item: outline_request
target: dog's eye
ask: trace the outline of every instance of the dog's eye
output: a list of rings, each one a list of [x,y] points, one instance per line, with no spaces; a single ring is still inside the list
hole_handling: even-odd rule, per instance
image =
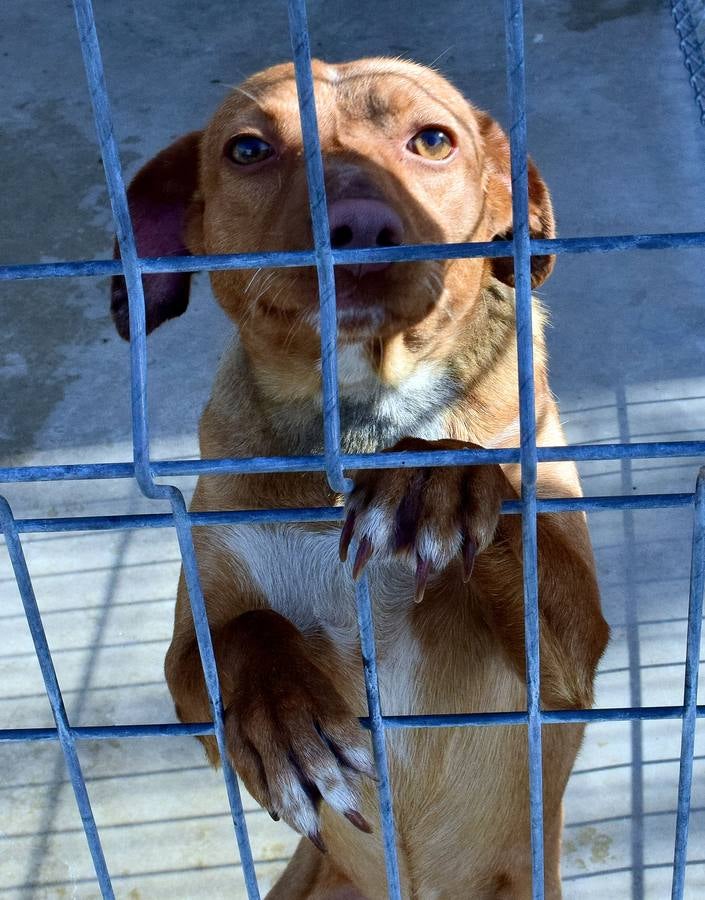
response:
[[[449,134],[439,128],[429,128],[418,132],[408,143],[408,149],[420,156],[433,161],[441,161],[447,159],[454,150],[454,143]]]
[[[263,161],[270,157],[274,154],[274,148],[264,140],[256,135],[246,134],[240,134],[229,140],[225,148],[225,155],[238,165],[249,165]]]

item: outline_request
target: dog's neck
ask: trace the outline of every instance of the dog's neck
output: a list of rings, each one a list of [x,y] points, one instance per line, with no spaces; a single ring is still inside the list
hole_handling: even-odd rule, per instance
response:
[[[382,380],[363,344],[342,343],[338,350],[338,401],[342,450],[346,453],[376,452],[392,445],[402,437],[411,436],[433,440],[451,436],[491,444],[493,435],[480,433],[473,425],[473,409],[484,410],[478,421],[487,421],[487,409],[496,410],[497,432],[515,418],[514,396],[503,398],[485,377],[489,362],[503,355],[510,370],[515,366],[514,309],[513,291],[494,282],[483,294],[471,320],[457,328],[451,351],[415,359],[393,384]],[[243,342],[234,343],[227,366],[238,383],[249,385],[248,416],[255,417],[269,438],[269,452],[284,455],[317,454],[323,451],[323,408],[319,361],[292,359],[279,360],[273,353],[266,361],[258,354],[251,354]]]
[[[444,437],[444,413],[460,396],[460,387],[450,371],[441,363],[421,363],[410,376],[397,385],[384,385],[370,369],[371,376],[351,384],[344,380],[344,365],[340,375],[338,401],[342,450],[346,453],[365,453],[380,450],[393,444],[404,436],[416,436],[432,440]],[[264,405],[267,409],[270,428],[287,452],[299,454],[320,453],[323,449],[323,426],[322,397],[320,393],[316,397],[294,402],[279,403],[270,401]]]

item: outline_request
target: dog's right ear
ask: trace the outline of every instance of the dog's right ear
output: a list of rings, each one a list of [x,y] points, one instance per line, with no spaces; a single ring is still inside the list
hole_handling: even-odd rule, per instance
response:
[[[186,227],[195,224],[194,220],[201,212],[197,196],[198,178],[198,161],[201,132],[191,132],[164,149],[144,166],[133,179],[127,191],[130,213],[139,257],[149,257],[189,255],[185,237]],[[166,320],[182,315],[188,305],[191,273],[175,273],[145,274],[142,279],[145,299],[146,329],[148,334]],[[111,285],[111,314],[118,333],[129,341],[129,323],[127,291],[124,276],[114,276]],[[116,242],[114,258],[120,258]]]
[[[485,185],[487,209],[494,233],[492,240],[512,240],[512,206],[511,181],[510,145],[507,137],[496,121],[485,112],[475,111],[485,146]],[[529,227],[531,238],[555,238],[555,222],[549,191],[534,162],[528,158]],[[531,256],[531,283],[534,288],[543,283],[550,274],[554,266],[555,256],[549,255]],[[494,276],[510,286],[515,287],[513,258],[500,257],[491,259],[491,268]]]

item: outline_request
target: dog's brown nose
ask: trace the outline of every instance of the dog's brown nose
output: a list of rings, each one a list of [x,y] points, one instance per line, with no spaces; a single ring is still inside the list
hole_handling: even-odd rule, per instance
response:
[[[334,249],[350,249],[368,247],[386,247],[400,245],[403,241],[403,224],[396,212],[384,202],[376,199],[353,198],[336,200],[328,208],[331,245]],[[374,271],[379,271],[387,267],[390,263],[366,263],[339,267],[353,270],[360,275]]]

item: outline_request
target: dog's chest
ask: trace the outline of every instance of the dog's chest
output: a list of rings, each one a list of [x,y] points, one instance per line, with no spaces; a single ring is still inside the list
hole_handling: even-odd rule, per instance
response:
[[[263,594],[272,608],[285,616],[305,633],[323,629],[338,646],[353,648],[357,641],[357,618],[351,559],[341,564],[338,553],[339,529],[312,530],[296,525],[257,525],[227,528],[226,535],[228,549],[244,563],[255,585]],[[379,562],[373,560],[367,568],[370,590],[378,620],[379,632],[393,638],[408,627],[406,620],[413,601],[413,576],[402,565],[393,561]]]

